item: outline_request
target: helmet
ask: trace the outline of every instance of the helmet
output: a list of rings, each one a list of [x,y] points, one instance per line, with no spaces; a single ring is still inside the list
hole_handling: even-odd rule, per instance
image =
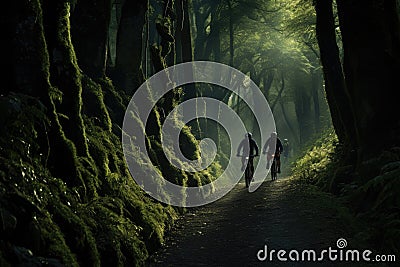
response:
[[[252,138],[252,133],[249,132],[245,134],[245,137]]]
[[[284,142],[288,142],[288,139],[286,138],[285,137]]]
[[[273,132],[272,131],[271,136],[277,136],[277,132]]]

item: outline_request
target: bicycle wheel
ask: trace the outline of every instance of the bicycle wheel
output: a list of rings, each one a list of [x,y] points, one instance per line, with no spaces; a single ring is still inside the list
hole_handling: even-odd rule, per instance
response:
[[[246,188],[250,187],[249,186],[249,180],[251,169],[250,171],[250,167],[248,164],[245,171],[245,180]]]
[[[277,172],[277,168],[275,158],[272,163],[271,170],[271,178],[272,180],[276,180]]]

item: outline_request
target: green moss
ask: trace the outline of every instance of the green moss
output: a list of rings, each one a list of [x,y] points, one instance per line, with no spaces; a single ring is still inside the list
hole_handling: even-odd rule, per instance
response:
[[[150,149],[154,151],[154,155],[158,156],[157,157],[156,160],[152,159],[153,162],[158,162],[160,166],[157,166],[160,170],[162,172],[162,176],[169,181],[176,184],[181,185],[185,185],[188,178],[187,177],[184,171],[172,165],[167,158],[164,153],[163,147],[162,146],[158,141],[151,139],[151,145]],[[178,166],[180,161],[175,157],[171,156]]]
[[[140,225],[142,230],[140,234],[143,240],[145,241],[148,251],[152,252],[159,247],[163,243],[165,231],[169,229],[176,217],[175,211],[171,208],[166,208],[161,205],[150,200],[145,200],[141,194],[136,195],[125,192],[119,195],[125,204],[126,202],[125,209],[127,213],[125,217],[131,218],[136,225]]]
[[[130,176],[130,174],[125,161],[125,157],[122,150],[121,137],[121,135],[120,135],[110,134],[112,135],[108,135],[108,136],[110,143],[115,149],[112,150],[113,153],[110,153],[109,159],[110,161],[109,167],[112,172],[115,172],[120,174],[121,176],[128,177]]]
[[[114,88],[111,80],[106,77],[97,81],[91,80],[81,72],[76,58],[70,33],[70,1],[50,2],[31,1],[24,6],[25,17],[18,15],[18,23],[26,22],[24,17],[34,18],[35,33],[28,36],[17,35],[20,42],[34,37],[28,48],[18,47],[29,50],[29,59],[18,58],[23,66],[33,66],[37,71],[22,83],[18,83],[21,94],[12,94],[0,97],[0,110],[2,114],[0,126],[0,204],[15,214],[20,228],[27,228],[32,222],[40,228],[40,247],[33,244],[38,240],[27,240],[25,236],[13,234],[11,239],[12,245],[24,244],[38,256],[60,259],[66,266],[104,266],[143,265],[147,257],[164,242],[165,232],[169,230],[177,216],[177,212],[185,210],[159,203],[145,194],[132,178],[125,161],[120,138],[122,133],[120,127],[129,97]],[[147,125],[147,144],[152,161],[166,179],[183,186],[207,184],[220,172],[220,166],[214,163],[208,170],[194,174],[188,174],[170,164],[166,159],[161,146],[161,119],[158,108],[155,106]],[[198,143],[187,127],[183,127],[181,145],[186,156],[191,159],[199,159]],[[135,166],[133,175],[139,180],[146,178],[151,164],[141,153],[129,156]],[[168,96],[166,110],[170,110],[177,104],[181,88]],[[0,247],[0,266],[6,266],[8,260],[2,247]],[[42,6],[44,9],[45,22],[42,21]],[[27,34],[26,28],[18,34]],[[175,157],[177,164],[182,164]],[[175,120],[177,126],[181,123]]]
[[[104,96],[104,103],[106,106],[110,117],[113,123],[115,123],[118,125],[122,125],[127,103],[129,102],[129,98],[125,95],[123,91],[117,92],[111,80],[108,77],[101,79],[97,82],[101,85]],[[119,135],[121,133],[115,133]]]
[[[68,139],[72,140],[76,146],[77,152],[80,156],[88,156],[88,150],[85,135],[85,128],[81,114],[82,104],[82,89],[81,76],[75,53],[73,48],[70,31],[70,23],[69,19],[70,13],[70,4],[65,1],[61,3],[54,4],[54,9],[50,12],[56,12],[54,17],[56,21],[48,21],[55,24],[55,36],[48,36],[47,39],[52,40],[49,42],[54,44],[54,47],[49,47],[52,51],[53,56],[52,61],[53,68],[50,74],[50,82],[54,85],[62,92],[63,96],[62,101],[59,107],[59,111],[67,116],[69,120],[62,122],[63,130]]]
[[[107,149],[105,145],[106,140],[102,134],[102,129],[97,129],[100,127],[91,126],[93,127],[89,127],[88,132],[88,143],[90,155],[91,155],[96,163],[97,168],[99,172],[100,177],[104,177],[110,173],[110,170],[108,166],[109,162],[108,157],[108,153]]]
[[[111,132],[112,127],[111,120],[106,107],[104,103],[104,99],[103,92],[101,86],[93,81],[87,76],[83,74],[82,79],[82,85],[83,113],[91,119],[94,124],[100,126],[105,130]]]
[[[199,147],[198,142],[192,133],[190,128],[186,126],[184,126],[180,134],[180,146],[182,150],[182,152],[188,159],[193,160],[199,159],[200,157]]]
[[[84,157],[79,157],[78,160],[79,160],[78,171],[84,183],[85,195],[88,198],[84,200],[86,201],[92,198],[97,197],[97,189],[99,188],[98,171],[94,161],[90,156],[90,158]]]
[[[6,126],[10,133],[27,141],[21,142],[14,141],[13,147],[7,145],[11,137],[6,135],[1,138],[1,145],[8,150],[3,150],[0,159],[2,181],[9,181],[11,176],[13,181],[28,199],[32,200],[49,215],[37,217],[41,227],[43,247],[36,252],[42,256],[58,258],[69,266],[86,265],[105,265],[142,264],[150,252],[158,248],[163,241],[165,233],[171,226],[176,216],[176,211],[171,207],[162,205],[147,197],[131,178],[125,163],[119,138],[101,127],[93,124],[91,120],[86,119],[87,136],[92,157],[77,157],[74,144],[65,137],[60,127],[54,127],[57,131],[49,134],[49,142],[59,145],[50,147],[58,154],[51,154],[48,162],[43,154],[40,147],[36,145],[40,136],[46,136],[40,122],[47,117],[43,114],[22,122],[26,131],[20,132],[21,127],[10,119]],[[166,168],[178,183],[186,184],[188,177],[177,168]],[[139,169],[143,168],[143,158],[135,156]],[[53,175],[64,171],[70,174],[76,172],[77,177],[67,175],[59,176]],[[9,191],[8,185],[1,183],[1,188]],[[135,175],[141,175],[140,170]],[[49,172],[46,167],[51,167]],[[196,177],[196,182],[201,178]],[[161,149],[157,142],[156,146]]]
[[[40,247],[33,247],[20,236],[14,235],[12,241],[16,244],[24,243],[38,256],[58,258],[67,266],[89,266],[142,265],[149,253],[158,247],[163,241],[164,235],[177,215],[173,208],[158,203],[144,194],[131,178],[125,163],[117,124],[121,124],[128,98],[115,90],[110,80],[106,78],[96,82],[81,74],[75,55],[70,34],[69,21],[70,6],[68,2],[58,3],[46,3],[46,36],[44,33],[41,10],[41,2],[33,0],[34,11],[28,10],[38,24],[38,43],[36,49],[40,52],[31,54],[39,57],[37,65],[42,82],[33,79],[26,82],[33,88],[22,88],[33,96],[19,95],[1,99],[0,106],[2,113],[0,143],[0,189],[1,203],[14,203],[8,206],[12,213],[16,214],[29,207],[35,211],[31,214],[25,214],[18,227],[26,228],[31,221],[37,220],[40,230]],[[18,203],[1,192],[18,192],[19,199],[25,204]],[[184,183],[187,176],[174,169],[175,179]],[[156,134],[159,139],[159,115],[154,112]],[[0,264],[6,266],[8,261],[0,247]],[[144,162],[140,155],[136,160],[139,167]]]
[[[159,112],[157,107],[154,107],[151,111],[149,115],[148,119],[146,122],[146,133],[148,136],[152,136],[154,138],[158,141],[160,141],[161,133],[161,121]]]
[[[64,236],[66,243],[81,265],[88,266],[100,266],[99,254],[97,250],[97,246],[94,238],[91,232],[83,220],[76,215],[71,208],[58,202],[52,202],[49,208],[49,212],[51,213],[53,221],[59,226]]]
[[[51,219],[51,218],[46,216],[42,218],[38,218],[41,228],[41,234],[44,241],[44,247],[42,253],[47,256],[60,259],[65,265],[70,266],[79,266],[77,260],[70,249],[67,245],[65,241],[64,237],[60,229]]]
[[[89,152],[91,156],[94,160],[98,169],[100,177],[105,177],[112,172],[125,175],[128,173],[124,160],[121,143],[120,139],[114,134],[100,127],[93,124],[91,120],[87,120],[87,133]]]
[[[337,146],[337,137],[332,130],[328,132],[317,141],[316,141],[315,145],[310,148],[305,152],[303,156],[298,159],[293,165],[292,172],[293,177],[301,179],[307,183],[316,184],[328,188],[330,183],[329,181],[332,173],[336,167],[335,155],[337,152],[336,148]]]
[[[121,201],[115,198],[100,198],[81,207],[79,211],[80,216],[86,219],[90,227],[95,235],[102,265],[111,266],[134,265],[140,265],[148,255],[145,245],[140,239],[139,235],[141,228],[137,226],[123,215]]]

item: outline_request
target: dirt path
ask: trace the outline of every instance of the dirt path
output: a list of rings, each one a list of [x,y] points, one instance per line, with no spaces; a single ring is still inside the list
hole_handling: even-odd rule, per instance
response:
[[[241,182],[227,195],[218,201],[200,208],[191,210],[179,220],[167,239],[164,247],[150,258],[149,266],[291,266],[311,266],[310,262],[279,262],[275,254],[273,262],[267,260],[263,262],[257,259],[257,252],[267,245],[269,250],[274,249],[296,250],[311,249],[318,251],[330,247],[336,249],[336,241],[340,238],[345,238],[351,248],[352,241],[344,224],[335,213],[337,213],[333,199],[327,195],[312,190],[307,186],[296,183],[287,178],[272,182],[267,180],[255,193],[248,193]],[[318,266],[338,266],[330,262],[318,263]]]

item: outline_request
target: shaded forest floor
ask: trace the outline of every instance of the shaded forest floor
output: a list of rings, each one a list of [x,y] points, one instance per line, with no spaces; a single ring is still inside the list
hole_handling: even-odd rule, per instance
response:
[[[257,259],[257,252],[267,244],[269,250],[273,249],[277,250],[282,249],[288,251],[295,249],[300,252],[304,249],[312,249],[318,252],[329,247],[337,249],[336,243],[339,238],[347,239],[347,249],[357,249],[361,251],[369,247],[354,239],[354,231],[343,217],[343,208],[337,199],[328,194],[323,193],[308,185],[302,184],[295,180],[285,177],[273,182],[268,180],[263,183],[258,190],[253,193],[247,192],[243,182],[238,184],[229,194],[214,203],[195,209],[189,209],[187,214],[180,218],[166,239],[165,245],[150,258],[147,266],[260,266],[264,265],[273,266],[311,266],[311,262],[279,262],[275,253],[273,262],[266,261],[262,262]],[[320,266],[339,266],[339,261],[314,264]],[[346,263],[341,262],[343,266],[357,266],[354,262]],[[358,266],[366,266],[364,261]],[[386,266],[384,265],[368,265],[372,266]]]

